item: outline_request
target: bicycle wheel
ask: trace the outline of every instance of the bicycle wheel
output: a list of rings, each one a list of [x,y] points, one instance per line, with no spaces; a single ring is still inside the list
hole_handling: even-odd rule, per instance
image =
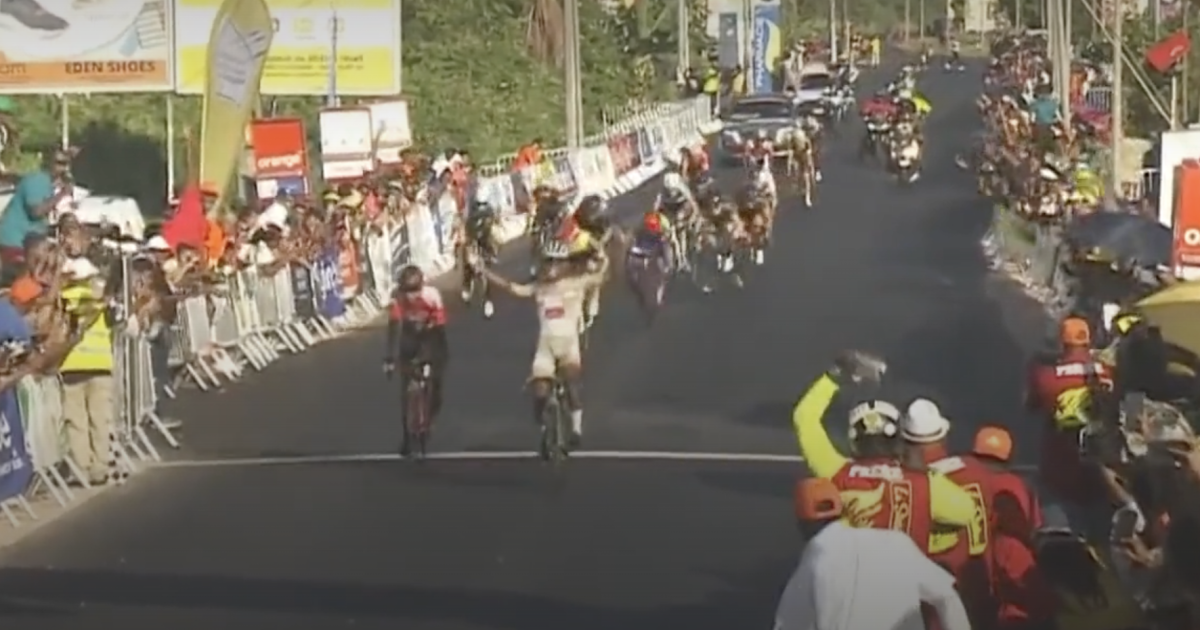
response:
[[[555,433],[555,462],[559,463],[567,459],[570,452],[570,437],[572,433],[572,429],[564,398],[565,394],[561,382],[556,388],[555,396],[557,400],[555,407],[557,411],[556,418],[558,427]]]
[[[418,460],[423,460],[427,453],[429,424],[428,383],[423,379],[414,379],[409,387],[408,398],[408,407],[406,415],[406,429],[410,439],[415,441],[413,452]]]
[[[561,441],[559,434],[561,428],[559,418],[561,414],[559,407],[559,402],[556,394],[552,394],[546,402],[541,419],[541,433],[540,454],[543,461],[552,461],[558,457],[558,445]]]

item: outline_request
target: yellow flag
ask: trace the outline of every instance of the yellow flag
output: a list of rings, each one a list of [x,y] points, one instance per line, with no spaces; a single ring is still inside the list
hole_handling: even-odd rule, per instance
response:
[[[214,19],[207,50],[207,72],[204,91],[200,152],[200,184],[202,189],[218,194],[217,208],[221,206],[230,182],[237,170],[245,144],[245,130],[259,97],[260,84],[273,34],[272,18],[264,0],[224,0]]]

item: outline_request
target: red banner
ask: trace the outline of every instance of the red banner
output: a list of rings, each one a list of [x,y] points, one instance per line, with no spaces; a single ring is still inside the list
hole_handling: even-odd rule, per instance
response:
[[[304,122],[298,118],[277,118],[253,120],[250,129],[250,140],[253,151],[256,178],[260,179],[294,177],[308,177],[309,167]]]

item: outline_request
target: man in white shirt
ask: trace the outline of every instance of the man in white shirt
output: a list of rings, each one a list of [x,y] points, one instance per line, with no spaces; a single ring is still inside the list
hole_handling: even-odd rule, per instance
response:
[[[965,609],[954,587],[954,578],[926,557],[907,535],[898,531],[849,527],[841,521],[842,503],[837,487],[827,479],[811,478],[798,481],[795,497],[800,528],[807,541],[797,569],[786,586],[779,603],[774,626],[776,630],[925,630],[927,626],[921,604],[926,604],[935,610],[943,630],[971,630]]]

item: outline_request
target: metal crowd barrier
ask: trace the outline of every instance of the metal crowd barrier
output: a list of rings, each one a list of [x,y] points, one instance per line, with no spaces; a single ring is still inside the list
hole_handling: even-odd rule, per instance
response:
[[[1077,298],[1074,285],[1063,269],[1067,252],[1061,227],[1055,222],[1032,222],[1005,208],[996,207],[992,222],[983,240],[984,249],[995,265],[1005,270],[1009,275],[1023,284],[1030,295],[1043,303],[1054,320],[1072,310]]]

